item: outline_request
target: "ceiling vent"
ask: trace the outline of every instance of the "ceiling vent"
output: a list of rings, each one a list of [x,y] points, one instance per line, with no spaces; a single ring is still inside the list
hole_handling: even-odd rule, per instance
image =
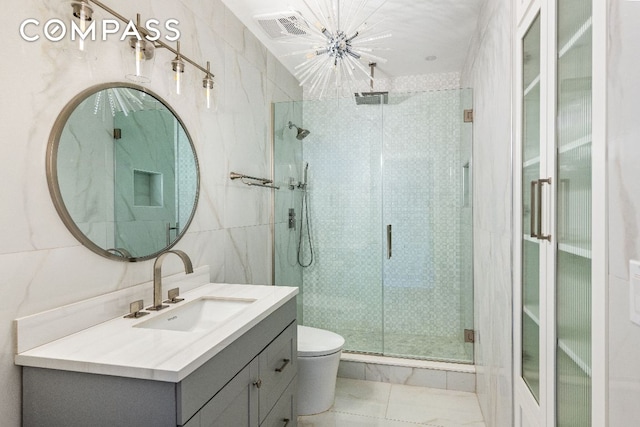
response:
[[[296,36],[303,36],[309,33],[302,28],[309,26],[299,12],[291,11],[282,12],[255,16],[254,18],[265,32],[271,39],[279,39]]]

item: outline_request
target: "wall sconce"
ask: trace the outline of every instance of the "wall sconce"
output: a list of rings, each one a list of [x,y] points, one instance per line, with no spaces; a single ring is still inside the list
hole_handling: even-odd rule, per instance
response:
[[[214,87],[213,75],[210,70],[210,62],[207,62],[206,69],[195,62],[180,52],[180,42],[178,41],[175,49],[166,43],[159,39],[151,41],[146,37],[150,35],[148,30],[140,25],[140,14],[136,16],[136,30],[143,38],[132,36],[127,39],[126,47],[125,62],[131,64],[132,70],[126,74],[127,78],[139,83],[146,83],[150,82],[155,59],[155,49],[164,48],[176,55],[171,62],[172,71],[175,81],[175,93],[179,95],[183,91],[181,87],[186,64],[190,64],[204,73],[203,86],[205,93],[205,105],[209,110],[215,104],[212,91]],[[72,0],[71,4],[73,11],[73,16],[80,20],[80,25],[89,25],[93,19],[93,5],[97,6],[117,18],[125,24],[129,24],[129,20],[98,0]],[[80,40],[77,50],[87,49],[88,45],[85,40]]]
[[[150,83],[154,64],[155,54],[155,44],[145,39],[139,39],[134,36],[127,38],[127,45],[124,57],[124,62],[130,64],[126,67],[131,67],[129,72],[126,74],[126,78],[137,83]],[[139,13],[137,16],[137,25],[139,28],[140,18]]]
[[[180,50],[180,43],[178,40],[177,45],[177,54],[175,58],[171,62],[174,75],[175,85],[175,93],[180,96],[181,93],[181,87],[182,75],[184,71],[185,64],[181,57]]]
[[[205,107],[210,110],[215,108],[213,96],[213,91],[214,85],[213,76],[210,72],[210,63],[211,62],[207,61],[207,72],[203,81],[203,87],[205,90]]]

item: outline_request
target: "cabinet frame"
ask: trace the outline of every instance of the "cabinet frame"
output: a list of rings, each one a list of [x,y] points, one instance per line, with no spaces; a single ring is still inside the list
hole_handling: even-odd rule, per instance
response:
[[[558,159],[556,127],[557,107],[557,0],[514,0],[513,87],[514,122],[513,131],[513,272],[513,329],[514,425],[519,427],[556,426],[556,269],[558,224],[555,217],[557,196],[559,189],[556,171]],[[536,401],[522,377],[522,353],[523,291],[522,287],[523,235],[522,187],[523,141],[523,39],[539,13],[541,21],[540,130],[540,178],[552,177],[552,184],[546,196],[544,217],[545,227],[554,235],[551,243],[540,240],[540,319],[540,403]],[[607,50],[607,4],[599,0],[592,0],[592,61],[591,210],[591,354],[591,422],[593,426],[608,426],[608,360],[607,347],[608,343],[607,324],[608,315],[607,268],[607,164],[606,160]]]

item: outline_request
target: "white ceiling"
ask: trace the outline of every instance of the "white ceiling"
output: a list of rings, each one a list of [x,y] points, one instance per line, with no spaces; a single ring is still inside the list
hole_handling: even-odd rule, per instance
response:
[[[479,11],[484,0],[387,0],[377,12],[369,19],[368,23],[382,22],[375,28],[388,30],[393,36],[380,41],[378,46],[390,49],[373,52],[377,55],[387,59],[387,63],[378,63],[376,76],[395,77],[424,74],[461,71],[469,48],[471,37],[476,28]],[[305,60],[304,55],[288,56],[282,55],[308,47],[309,43],[301,40],[301,44],[294,44],[300,39],[288,38],[285,43],[271,39],[254,20],[253,16],[288,11],[298,11],[310,22],[316,22],[302,0],[222,0],[225,4],[272,53],[293,73],[294,67]],[[370,0],[367,4],[368,9],[374,9],[385,0]],[[317,0],[308,0],[307,3],[314,8]],[[435,55],[437,60],[429,61],[424,58]],[[366,11],[358,19],[363,21],[366,17]],[[363,0],[341,0],[359,2]]]

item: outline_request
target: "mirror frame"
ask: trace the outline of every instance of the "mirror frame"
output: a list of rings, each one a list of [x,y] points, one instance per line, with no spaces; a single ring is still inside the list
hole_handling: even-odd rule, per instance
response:
[[[143,261],[155,258],[160,254],[168,250],[180,241],[188,229],[194,217],[198,205],[200,189],[200,171],[197,153],[191,136],[182,120],[172,107],[161,97],[143,86],[124,82],[110,82],[100,84],[87,88],[72,98],[64,107],[56,119],[49,137],[46,154],[46,174],[50,195],[56,210],[67,228],[80,243],[92,251],[108,259],[125,262],[134,262]],[[68,120],[78,106],[88,97],[100,91],[119,87],[137,90],[145,93],[153,97],[165,106],[173,115],[182,127],[189,141],[193,153],[196,172],[196,191],[192,210],[188,220],[180,232],[170,244],[160,250],[145,256],[133,257],[127,257],[119,256],[99,246],[87,237],[76,224],[66,207],[59,184],[57,163],[58,157],[58,148],[63,130]]]

